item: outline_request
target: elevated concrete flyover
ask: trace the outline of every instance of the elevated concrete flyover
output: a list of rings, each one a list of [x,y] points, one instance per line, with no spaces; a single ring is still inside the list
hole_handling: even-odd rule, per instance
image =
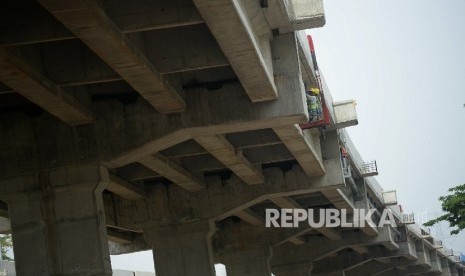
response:
[[[13,233],[17,275],[112,275],[109,253],[118,254],[154,249],[156,275],[214,275],[214,262],[225,262],[229,275],[297,275],[308,275],[312,269],[319,273],[339,273],[376,268],[416,272],[422,268],[420,261],[431,262],[431,269],[451,271],[458,267],[444,254],[411,260],[396,237],[399,233],[393,228],[377,228],[369,225],[347,228],[327,227],[268,228],[264,225],[266,209],[312,208],[316,210],[335,208],[347,211],[352,222],[358,219],[353,214],[357,208],[376,208],[378,213],[385,207],[379,185],[359,170],[360,161],[355,148],[348,147],[350,157],[344,160],[339,147],[347,141],[341,129],[358,124],[353,101],[334,102],[325,83],[319,83],[304,29],[324,26],[325,21],[322,0],[255,1],[249,0],[142,0],[128,1],[114,0],[92,1],[21,0],[2,3],[0,17],[0,215],[7,218],[2,220],[0,231]],[[309,122],[304,85],[323,88],[329,126],[304,130],[298,125]],[[325,263],[340,260],[337,268],[324,272]],[[403,221],[396,216],[396,226],[403,227]]]

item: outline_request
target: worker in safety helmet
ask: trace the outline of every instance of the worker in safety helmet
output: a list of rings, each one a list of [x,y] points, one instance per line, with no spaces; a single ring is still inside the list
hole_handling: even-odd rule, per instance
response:
[[[322,108],[320,98],[320,90],[317,88],[312,88],[306,93],[307,99],[308,110],[309,116],[309,120],[310,122],[320,120],[322,116]]]

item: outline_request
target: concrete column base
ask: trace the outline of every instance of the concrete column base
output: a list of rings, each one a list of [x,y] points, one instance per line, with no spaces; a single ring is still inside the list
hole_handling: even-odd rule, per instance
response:
[[[215,230],[214,222],[205,220],[175,225],[144,229],[144,237],[148,243],[152,245],[156,275],[161,276],[215,276],[214,263],[211,242],[211,238]]]
[[[271,274],[270,262],[269,262],[272,255],[271,249],[267,247],[257,247],[259,248],[242,249],[244,250],[239,249],[229,252],[221,254],[221,262],[225,265],[227,274],[229,276],[245,276],[249,275],[254,276],[270,276]]]
[[[22,192],[9,195],[6,199],[9,209],[9,213],[11,221],[16,271],[18,275],[112,275],[102,198],[103,184],[101,180],[101,169],[97,166],[82,168],[70,168],[51,171],[29,179],[23,182],[24,187],[30,187]]]

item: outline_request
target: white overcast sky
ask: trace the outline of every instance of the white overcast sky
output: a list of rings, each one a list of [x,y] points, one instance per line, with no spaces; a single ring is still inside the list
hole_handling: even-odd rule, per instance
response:
[[[359,125],[348,129],[352,139],[365,160],[377,159],[379,169],[378,180],[385,190],[395,189],[400,203],[406,211],[415,213],[420,221],[427,213],[430,219],[440,214],[441,209],[438,197],[447,193],[448,188],[465,183],[465,86],[465,0],[388,0],[340,0],[325,1],[326,25],[322,28],[309,31],[314,40],[318,62],[335,100],[356,99]],[[433,231],[456,250],[465,252],[465,235],[450,237],[448,228],[436,227]]]
[[[440,214],[439,196],[446,194],[448,188],[465,183],[465,85],[465,0],[343,0],[325,0],[326,25],[322,28],[309,31],[314,40],[318,62],[335,100],[356,99],[359,125],[347,129],[352,139],[365,160],[377,159],[380,174],[377,179],[385,190],[397,189],[398,200],[405,210],[416,213],[417,219],[425,214],[432,218]],[[112,258],[113,268],[148,271],[153,271],[153,261],[150,251]],[[445,243],[457,251],[465,252],[465,235],[450,236],[446,227],[435,227],[432,232],[443,239]]]

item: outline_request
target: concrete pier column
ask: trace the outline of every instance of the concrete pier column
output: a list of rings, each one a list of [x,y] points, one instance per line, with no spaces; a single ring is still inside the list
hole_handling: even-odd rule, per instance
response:
[[[258,248],[239,249],[228,252],[222,253],[221,259],[223,264],[226,266],[227,275],[230,276],[271,276],[270,259],[273,253],[269,247],[256,247]]]
[[[454,266],[450,266],[450,274],[453,276],[459,276],[459,273],[456,266],[452,265]]]
[[[310,276],[313,268],[313,266],[312,262],[305,262],[301,263],[297,263],[292,265],[287,265],[283,266],[275,267],[272,268],[273,272],[274,275],[279,276]]]
[[[106,183],[105,170],[97,166],[70,168],[55,170],[10,181],[11,189],[20,189],[20,192],[6,193],[2,195],[8,205],[13,237],[16,271],[18,275],[112,275],[102,198],[102,192]]]
[[[153,248],[154,261],[156,274],[158,276],[215,276],[214,263],[211,242],[211,238],[215,231],[214,222],[207,220],[201,220],[192,222],[174,225],[155,227],[144,230],[144,238]]]
[[[449,263],[447,259],[447,257],[442,257],[440,261],[441,262],[442,270],[442,275],[445,276],[452,276],[449,268]]]

